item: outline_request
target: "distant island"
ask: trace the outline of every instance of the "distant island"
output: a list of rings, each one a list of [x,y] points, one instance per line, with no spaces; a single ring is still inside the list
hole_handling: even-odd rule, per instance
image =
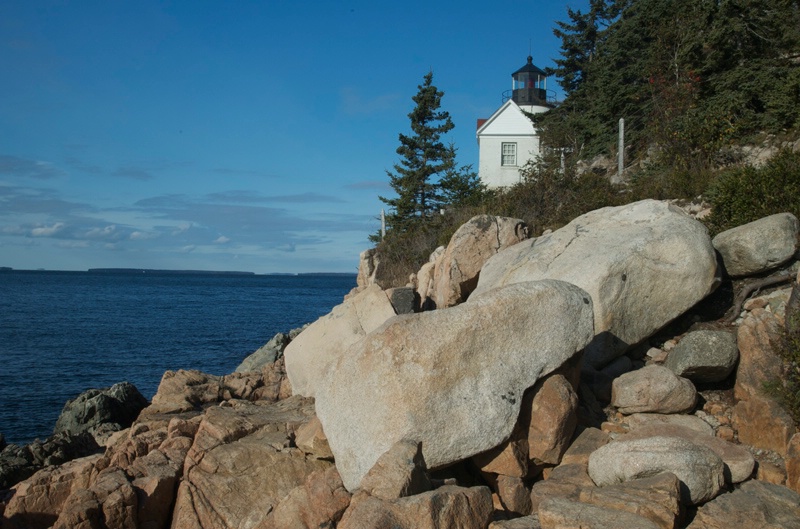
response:
[[[0,272],[21,272],[25,273],[34,272],[80,273],[99,274],[119,274],[140,275],[144,274],[167,275],[225,275],[248,276],[264,275],[271,276],[338,276],[342,277],[353,276],[357,276],[356,272],[313,272],[291,273],[282,273],[278,272],[272,273],[257,274],[253,272],[239,271],[224,271],[190,270],[150,269],[136,268],[91,268],[84,272],[80,271],[70,271],[48,270],[42,269],[32,270],[14,269],[10,267],[0,266]]]
[[[88,273],[103,273],[126,274],[147,274],[172,275],[195,275],[199,274],[220,275],[256,275],[252,272],[228,271],[183,270],[149,269],[125,268],[93,268],[88,270]]]

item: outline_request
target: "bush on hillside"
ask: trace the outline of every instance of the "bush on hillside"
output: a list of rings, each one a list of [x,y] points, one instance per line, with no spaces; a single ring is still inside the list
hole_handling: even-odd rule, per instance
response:
[[[380,235],[374,238],[380,242],[375,246],[380,257],[382,281],[392,287],[404,286],[408,283],[410,274],[417,272],[423,264],[427,262],[431,254],[438,246],[447,245],[450,239],[457,229],[472,217],[486,212],[486,208],[482,206],[467,206],[459,208],[449,208],[443,214],[431,216],[424,222],[417,223],[409,227],[406,231],[390,230],[384,239],[380,241]]]
[[[712,213],[706,221],[712,235],[776,213],[788,212],[800,217],[800,153],[784,150],[768,161],[766,165],[760,168],[744,167],[723,171],[714,182],[706,194],[706,198],[712,206]]]
[[[660,200],[675,199],[684,199],[691,200],[705,193],[715,177],[715,173],[707,168],[698,168],[693,170],[681,169],[673,169],[660,165],[647,168],[633,175],[629,184],[630,200],[634,201],[646,199],[656,199]]]
[[[786,375],[783,380],[774,381],[766,386],[767,391],[776,398],[792,417],[797,425],[800,425],[800,286],[795,286],[786,308],[785,323],[785,330],[780,350]]]
[[[486,204],[486,208],[490,214],[523,219],[527,223],[532,235],[537,235],[548,229],[556,229],[568,223],[580,215],[599,208],[621,204],[623,199],[617,187],[610,183],[607,177],[589,172],[577,176],[571,168],[567,168],[566,174],[555,168],[559,165],[552,163],[530,163],[521,170],[523,182],[506,189],[498,191]]]

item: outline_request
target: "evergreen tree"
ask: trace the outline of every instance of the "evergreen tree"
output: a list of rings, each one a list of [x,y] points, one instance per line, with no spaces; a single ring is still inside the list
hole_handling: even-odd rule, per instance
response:
[[[555,33],[562,39],[562,58],[556,61],[561,86],[567,91],[567,99],[557,108],[536,118],[547,147],[565,147],[582,158],[600,154],[614,155],[618,118],[625,118],[627,147],[632,157],[655,154],[663,165],[686,169],[708,165],[725,146],[760,132],[780,134],[800,126],[800,68],[796,67],[800,51],[800,0],[718,0],[704,3],[691,0],[591,0],[588,13],[567,10],[568,21],[559,23]]]
[[[432,84],[433,72],[424,75],[424,83],[418,86],[418,93],[412,98],[416,105],[409,115],[412,135],[399,134],[400,145],[396,151],[401,157],[400,162],[394,165],[394,172],[387,171],[391,185],[398,198],[378,197],[393,210],[387,216],[387,227],[392,230],[406,231],[416,224],[423,222],[438,211],[443,204],[438,183],[433,177],[441,174],[452,165],[448,148],[441,142],[441,135],[455,128],[448,112],[440,110],[441,102],[444,93]]]
[[[457,147],[451,142],[447,149],[446,164],[443,175],[440,179],[440,185],[443,203],[448,206],[457,208],[467,206],[478,206],[487,196],[487,186],[481,182],[477,173],[473,170],[471,165],[459,167],[456,162]]]
[[[614,18],[618,16],[623,7],[624,1],[590,0],[589,12],[585,13],[567,7],[568,22],[556,21],[557,27],[553,29],[554,35],[562,40],[561,53],[562,58],[554,60],[558,67],[552,70],[558,77],[558,83],[567,94],[576,90],[586,81],[589,68],[595,57],[606,30]]]

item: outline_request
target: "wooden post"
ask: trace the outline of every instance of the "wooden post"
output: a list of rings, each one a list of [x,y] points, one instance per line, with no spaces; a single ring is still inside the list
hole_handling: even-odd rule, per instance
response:
[[[624,167],[624,118],[620,118],[619,123],[618,155],[618,177],[620,181],[622,180]]]

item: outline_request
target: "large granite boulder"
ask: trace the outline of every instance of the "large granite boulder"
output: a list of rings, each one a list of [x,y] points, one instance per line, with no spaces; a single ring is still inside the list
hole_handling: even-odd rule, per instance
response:
[[[422,442],[424,460],[433,469],[464,459],[499,445],[510,435],[518,418],[523,394],[541,377],[553,371],[583,348],[593,337],[591,300],[584,290],[559,280],[520,283],[472,297],[469,302],[449,309],[397,316],[346,351],[328,370],[328,375],[316,390],[316,408],[346,487],[353,491],[381,455],[403,438]]]
[[[391,302],[381,288],[374,284],[367,287],[356,295],[333,308],[330,313],[320,318],[304,330],[286,347],[284,354],[286,369],[293,393],[310,397],[315,395],[317,385],[335,362],[352,345],[395,315]]]
[[[683,439],[672,437],[655,436],[645,438],[615,441],[600,448],[590,455],[588,469],[590,477],[599,486],[611,485],[664,472],[670,472],[676,475],[681,483],[681,496],[683,504],[698,504],[709,500],[716,496],[725,485],[723,461],[715,452],[708,448]]]
[[[710,383],[719,382],[727,378],[734,369],[739,356],[735,335],[729,331],[707,330],[698,330],[687,334],[669,354],[664,366],[673,371],[676,375],[687,378],[696,383]]]
[[[474,295],[513,283],[543,279],[559,279],[579,286],[591,295],[595,309],[595,339],[587,349],[585,358],[593,367],[601,367],[622,354],[632,345],[640,342],[694,305],[712,291],[716,284],[716,255],[705,227],[678,208],[652,199],[623,206],[604,208],[582,215],[552,234],[514,245],[489,259],[482,269]]]
[[[780,213],[722,232],[714,237],[713,244],[722,257],[727,272],[730,276],[737,277],[756,274],[776,267],[788,261],[795,254],[799,227],[798,219],[790,213]]]
[[[437,308],[445,308],[463,302],[476,287],[480,271],[484,263],[492,256],[504,249],[528,238],[526,224],[520,219],[483,215],[479,215],[472,218],[460,227],[451,238],[441,261],[437,263],[434,275],[433,300]]]
[[[92,432],[102,424],[111,424],[118,430],[128,427],[148,404],[147,400],[134,385],[127,382],[121,382],[109,388],[88,390],[66,403],[56,423],[54,430],[55,434],[64,432],[72,434],[79,434],[85,432]]]

